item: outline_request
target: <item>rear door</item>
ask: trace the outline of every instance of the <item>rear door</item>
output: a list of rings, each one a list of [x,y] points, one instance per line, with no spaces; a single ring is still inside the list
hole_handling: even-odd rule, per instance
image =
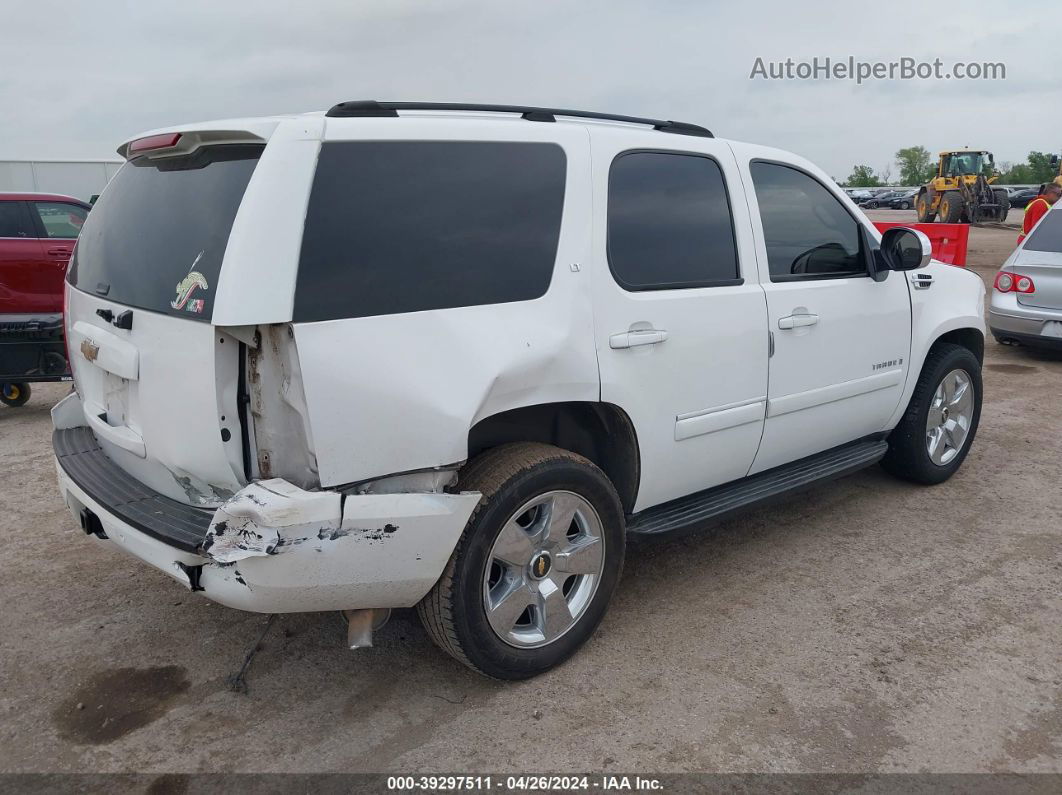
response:
[[[36,227],[42,253],[40,276],[44,287],[53,298],[57,312],[61,310],[63,283],[74,245],[88,214],[88,207],[68,202],[50,201],[28,201],[27,205],[32,221]]]
[[[69,267],[67,334],[73,372],[87,422],[111,458],[133,476],[175,499],[198,505],[216,505],[240,487],[242,469],[240,420],[236,403],[236,386],[239,370],[239,343],[212,325],[216,291],[234,220],[264,151],[261,142],[197,146],[192,153],[134,157],[118,171],[88,215]],[[68,229],[58,215],[43,223],[59,234]],[[43,219],[54,208],[42,208]]]
[[[39,237],[44,241],[45,253],[64,268],[70,259],[75,241],[80,233],[88,214],[89,207],[69,202],[53,201],[32,201],[28,202],[33,220],[37,227]]]
[[[755,456],[763,426],[767,388],[768,343],[764,294],[758,282],[749,217],[735,163],[725,142],[660,135],[660,149],[644,149],[644,134],[633,140],[625,130],[593,130],[595,239],[593,284],[595,332],[601,377],[601,400],[622,407],[635,425],[641,456],[641,479],[635,511],[745,476]]]
[[[38,239],[25,202],[18,200],[0,200],[0,314],[35,314],[58,313],[62,310],[61,291],[62,272],[58,272],[58,284],[54,283],[45,260],[41,243]]]

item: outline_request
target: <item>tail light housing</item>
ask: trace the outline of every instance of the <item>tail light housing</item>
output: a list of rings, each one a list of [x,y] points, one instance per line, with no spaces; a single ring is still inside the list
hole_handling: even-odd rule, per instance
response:
[[[1012,292],[1029,294],[1035,292],[1035,285],[1030,277],[1005,271],[1001,271],[996,274],[993,288],[1002,293]]]
[[[71,355],[70,344],[70,334],[71,328],[69,308],[69,296],[71,288],[69,284],[64,278],[63,287],[63,303],[62,307],[63,315],[63,337],[67,367],[72,378],[74,375],[74,361]],[[75,391],[76,389],[76,379],[75,381]]]

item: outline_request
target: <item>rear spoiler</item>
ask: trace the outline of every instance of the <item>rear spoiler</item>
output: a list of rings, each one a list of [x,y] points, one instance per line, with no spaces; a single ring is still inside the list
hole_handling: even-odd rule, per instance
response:
[[[190,154],[202,146],[224,144],[265,144],[269,134],[265,137],[249,130],[183,130],[168,132],[156,132],[127,141],[116,150],[126,160],[136,156],[146,156],[156,158],[185,155]]]

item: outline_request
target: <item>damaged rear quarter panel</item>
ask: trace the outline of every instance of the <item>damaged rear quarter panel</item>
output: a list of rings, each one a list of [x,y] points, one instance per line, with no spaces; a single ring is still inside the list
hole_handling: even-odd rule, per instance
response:
[[[466,459],[468,429],[480,419],[515,407],[560,401],[597,401],[600,393],[589,286],[591,237],[589,142],[586,129],[556,125],[514,125],[506,121],[469,123],[451,119],[408,118],[388,130],[388,138],[547,141],[558,143],[566,150],[567,174],[560,238],[549,290],[541,298],[527,301],[295,324],[295,333],[321,486],[335,486],[399,472],[449,465]],[[373,129],[365,124],[344,126],[342,133],[327,131],[326,140],[372,138]],[[342,289],[357,290],[356,271]]]

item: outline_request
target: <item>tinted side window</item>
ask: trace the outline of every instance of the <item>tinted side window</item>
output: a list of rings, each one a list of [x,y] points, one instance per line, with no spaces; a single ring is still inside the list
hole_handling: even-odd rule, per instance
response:
[[[566,182],[566,158],[562,147],[547,143],[473,142],[390,142],[331,142],[323,144],[308,206],[294,304],[294,320],[306,322],[529,300],[541,297],[549,288],[557,252]]]
[[[72,239],[78,236],[87,216],[87,210],[79,206],[60,202],[34,202],[33,206],[41,220],[47,237]]]
[[[761,216],[772,282],[804,278],[820,278],[868,275],[860,225],[829,190],[815,179],[794,168],[766,162],[753,162],[750,166]]]
[[[1048,212],[1038,223],[1024,244],[1024,249],[1027,250],[1062,253],[1062,212],[1054,210]]]
[[[0,237],[17,238],[31,236],[27,234],[23,224],[22,201],[0,201]]]
[[[725,182],[718,164],[709,157],[659,152],[632,152],[617,156],[610,169],[608,205],[608,254],[611,270],[617,282],[628,291],[706,286],[739,283],[739,274],[732,218]]]

